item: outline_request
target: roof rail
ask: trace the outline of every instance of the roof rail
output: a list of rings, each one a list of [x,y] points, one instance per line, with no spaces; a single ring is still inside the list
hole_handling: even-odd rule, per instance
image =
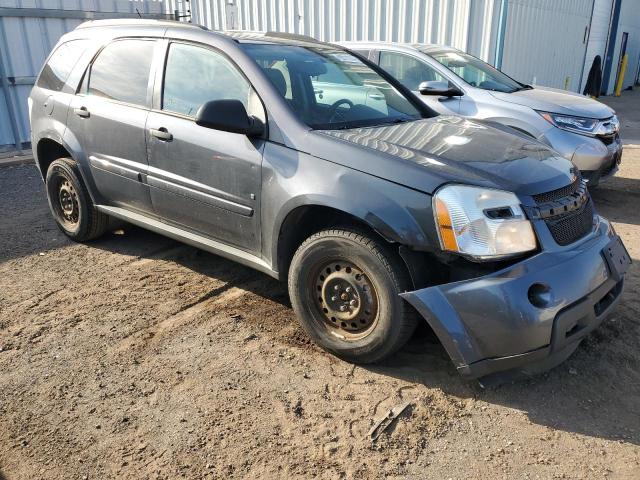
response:
[[[303,41],[311,43],[324,43],[310,36],[299,34],[283,32],[268,31],[263,35],[266,37],[270,37],[286,39]]]
[[[205,30],[210,30],[205,26],[198,24],[183,22],[175,20],[163,19],[143,19],[121,18],[110,19],[91,20],[81,23],[76,29],[95,27],[122,26],[161,26],[184,27],[197,28]]]

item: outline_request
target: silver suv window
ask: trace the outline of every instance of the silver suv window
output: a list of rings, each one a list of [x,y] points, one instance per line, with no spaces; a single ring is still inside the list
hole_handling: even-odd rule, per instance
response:
[[[43,68],[37,83],[37,87],[58,91],[62,90],[71,72],[87,47],[89,42],[88,40],[72,40],[59,46],[51,56]]]
[[[150,40],[120,40],[107,45],[101,52],[91,66],[88,90],[88,94],[137,105],[146,106],[149,77],[155,42]]]
[[[440,81],[444,82],[448,81],[433,68],[420,60],[404,54],[387,51],[380,51],[380,67],[396,78],[407,88],[413,91],[417,91],[420,83],[427,81]]]

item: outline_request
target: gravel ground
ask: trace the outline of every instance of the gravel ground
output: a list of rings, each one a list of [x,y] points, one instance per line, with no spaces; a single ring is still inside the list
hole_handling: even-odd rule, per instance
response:
[[[131,226],[86,245],[72,244],[58,231],[49,214],[41,181],[34,166],[0,167],[0,480],[51,478],[457,478],[597,478],[640,479],[640,286],[640,150],[627,150],[622,171],[593,194],[599,211],[613,220],[636,263],[632,266],[620,307],[561,367],[534,379],[486,389],[460,379],[440,346],[421,331],[399,355],[382,365],[364,368],[342,362],[313,346],[296,323],[283,285],[247,268]],[[367,436],[371,426],[391,408],[409,401],[410,405],[375,442]]]

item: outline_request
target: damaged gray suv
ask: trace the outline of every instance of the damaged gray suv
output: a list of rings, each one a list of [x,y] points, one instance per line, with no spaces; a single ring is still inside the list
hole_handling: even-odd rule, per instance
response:
[[[534,139],[456,116],[439,116],[376,65],[337,46],[285,34],[223,34],[175,21],[89,21],[61,39],[44,67],[29,98],[33,149],[46,186],[51,212],[63,232],[76,241],[88,241],[106,232],[115,217],[235,260],[288,282],[291,303],[304,329],[317,344],[345,360],[364,363],[382,360],[403,346],[421,320],[430,325],[461,374],[476,378],[503,371],[530,371],[553,366],[573,352],[582,338],[599,324],[619,300],[630,257],[609,222],[598,215],[576,167]],[[324,96],[323,85],[333,93]]]

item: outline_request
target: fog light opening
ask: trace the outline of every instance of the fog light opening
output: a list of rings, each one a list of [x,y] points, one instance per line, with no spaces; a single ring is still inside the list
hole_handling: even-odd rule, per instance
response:
[[[552,299],[551,289],[548,285],[540,283],[535,283],[529,288],[528,293],[528,298],[531,304],[538,308],[545,308],[551,303]]]

